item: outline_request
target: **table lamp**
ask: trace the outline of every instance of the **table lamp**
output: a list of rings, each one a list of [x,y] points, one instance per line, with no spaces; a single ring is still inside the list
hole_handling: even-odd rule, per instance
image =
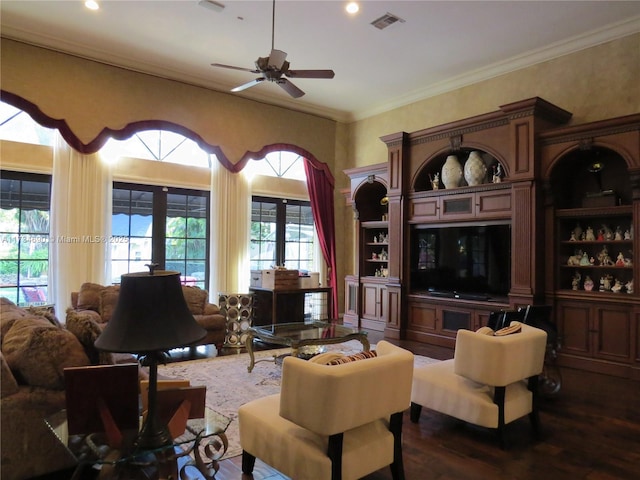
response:
[[[136,440],[135,447],[140,450],[158,448],[173,444],[167,425],[160,422],[157,416],[157,362],[165,362],[169,349],[191,345],[206,336],[206,330],[199,326],[188,308],[181,286],[179,272],[169,271],[155,271],[155,265],[149,265],[150,271],[122,275],[118,301],[112,316],[103,332],[95,341],[96,348],[112,352],[139,354],[142,364],[149,367],[148,409],[146,418]]]

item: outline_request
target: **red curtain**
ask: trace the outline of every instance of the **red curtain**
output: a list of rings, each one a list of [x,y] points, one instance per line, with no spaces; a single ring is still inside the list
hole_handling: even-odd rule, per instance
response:
[[[334,214],[334,179],[327,165],[319,162],[314,163],[305,157],[304,164],[307,180],[307,185],[311,202],[312,212],[324,258],[328,266],[329,285],[332,289],[332,310],[329,318],[338,319],[338,301],[336,259],[335,225]]]

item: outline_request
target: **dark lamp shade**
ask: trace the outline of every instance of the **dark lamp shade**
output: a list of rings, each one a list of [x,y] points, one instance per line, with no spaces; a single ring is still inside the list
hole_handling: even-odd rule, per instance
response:
[[[97,348],[105,351],[142,354],[157,351],[164,351],[174,348],[191,345],[205,337],[207,331],[197,324],[187,305],[180,282],[180,272],[168,271],[156,271],[152,274],[148,272],[133,273],[122,275],[117,304],[112,316],[104,330],[94,343]]]

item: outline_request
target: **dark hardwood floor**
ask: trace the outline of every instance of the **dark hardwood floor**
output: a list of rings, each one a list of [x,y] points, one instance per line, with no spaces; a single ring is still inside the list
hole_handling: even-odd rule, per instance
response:
[[[418,424],[411,423],[406,411],[403,427],[404,466],[407,480],[459,480],[506,479],[510,480],[545,479],[623,480],[640,479],[640,382],[562,368],[563,386],[557,397],[542,400],[540,417],[542,432],[540,440],[533,440],[528,417],[509,424],[507,429],[508,449],[500,450],[493,431],[469,425],[447,416],[424,409]],[[216,480],[282,480],[288,478],[258,460],[252,476],[242,475],[240,457],[222,460]],[[450,358],[453,351],[411,342],[395,342],[417,354],[440,359]],[[385,468],[366,477],[366,480],[388,480],[392,478],[389,469]],[[379,340],[374,333],[369,335],[373,344]],[[67,476],[47,477],[63,480]],[[236,349],[221,353],[237,353]]]

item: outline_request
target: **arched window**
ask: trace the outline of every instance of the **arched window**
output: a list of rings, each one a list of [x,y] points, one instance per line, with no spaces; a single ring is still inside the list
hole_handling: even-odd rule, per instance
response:
[[[101,154],[107,158],[129,157],[173,163],[184,165],[211,168],[211,161],[216,161],[215,156],[206,152],[194,141],[180,134],[165,130],[144,130],[136,133],[127,139],[123,140],[110,139],[101,150]]]
[[[41,126],[36,122],[24,111],[6,103],[0,101],[0,140],[8,140],[16,142],[26,143],[40,145],[53,146],[54,138],[54,130]]]

